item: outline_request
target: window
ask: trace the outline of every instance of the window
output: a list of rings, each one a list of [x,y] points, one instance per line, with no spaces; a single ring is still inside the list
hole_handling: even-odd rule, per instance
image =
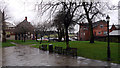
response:
[[[87,28],[82,28],[85,30]]]
[[[82,29],[81,26],[80,29]]]
[[[81,34],[82,36],[82,33]]]
[[[83,27],[84,31],[86,28],[87,27]]]
[[[101,32],[98,32],[98,34],[101,34]]]
[[[103,25],[100,25],[101,28],[103,28]]]
[[[86,33],[82,34],[85,35],[85,34]]]
[[[107,31],[103,31],[105,32],[102,34],[106,35],[107,33]]]

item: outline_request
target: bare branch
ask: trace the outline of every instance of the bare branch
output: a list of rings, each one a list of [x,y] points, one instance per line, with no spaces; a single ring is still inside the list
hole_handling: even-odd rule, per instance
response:
[[[95,16],[100,12],[98,11],[95,13],[94,13],[90,19],[91,21],[94,17]]]

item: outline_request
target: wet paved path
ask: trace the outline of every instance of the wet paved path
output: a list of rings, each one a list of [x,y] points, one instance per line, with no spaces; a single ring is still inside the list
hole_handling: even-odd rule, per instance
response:
[[[109,63],[97,60],[88,59],[81,57],[76,58],[78,59],[74,58],[73,58],[69,56],[59,55],[54,53],[50,53],[47,51],[43,51],[36,48],[31,47],[29,46],[16,44],[18,45],[16,46],[3,48],[3,66],[113,66],[113,68],[117,68],[119,65],[113,63]]]
[[[0,68],[2,65],[2,48],[0,45]],[[0,44],[1,45],[1,42]]]

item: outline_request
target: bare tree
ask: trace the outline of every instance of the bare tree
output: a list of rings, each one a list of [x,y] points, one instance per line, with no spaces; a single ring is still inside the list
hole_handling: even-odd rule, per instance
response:
[[[106,15],[101,12],[103,12],[103,8],[100,7],[106,6],[99,2],[82,2],[83,9],[85,13],[82,14],[82,16],[85,20],[86,18],[89,24],[90,36],[90,43],[94,43],[94,36],[93,31],[93,27],[92,22],[93,24],[94,20],[99,18],[103,16],[104,16]]]
[[[45,34],[46,36],[46,34],[48,27],[47,28],[48,24],[46,23],[42,23],[44,24],[38,24],[36,28],[35,32],[36,30],[35,34],[36,32],[36,35],[40,34],[41,40],[40,41],[40,45],[42,41],[42,38]],[[37,36],[36,37],[37,39]]]
[[[4,0],[1,0],[0,2],[1,2],[0,6],[0,10],[2,13],[2,42],[6,42],[6,26],[7,28],[6,24],[6,20],[10,18],[7,14],[8,9],[7,6],[7,5]]]
[[[57,15],[56,13],[56,17],[55,15],[53,22],[53,26],[57,28],[58,38],[59,41],[62,41],[62,37],[64,36],[64,30],[63,17],[61,16],[63,16],[59,11]]]
[[[65,36],[64,30],[65,31],[64,23],[64,19],[65,13],[64,15],[63,11],[59,11],[54,18],[53,23],[53,25],[57,28],[58,32],[58,37],[60,42],[62,38],[63,37]],[[68,31],[71,32],[74,28],[75,23],[73,22],[71,22],[70,27],[69,25]]]
[[[68,1],[65,2],[64,1],[58,1],[57,3],[53,3],[52,5],[50,2],[49,4],[46,4],[49,5],[50,4],[50,6],[46,9],[45,7],[45,10],[47,10],[47,9],[52,9],[52,12],[51,13],[53,13],[58,10],[56,10],[57,9],[57,7],[60,8],[60,5],[62,10],[61,10],[64,15],[63,15],[63,24],[64,24],[64,28],[65,28],[66,43],[67,47],[69,47],[69,36],[68,36],[68,29],[72,22],[74,22],[74,17],[77,10],[78,8],[79,7],[81,6],[81,5],[75,2],[75,0],[71,1],[68,0]],[[59,6],[59,7],[58,6]]]
[[[54,13],[55,15],[55,12],[60,10],[63,11],[64,15],[63,20],[65,21],[63,21],[65,29],[66,39],[66,43],[67,47],[69,47],[69,43],[68,28],[69,28],[71,23],[73,22],[77,22],[76,23],[80,21],[84,21],[82,20],[86,21],[87,20],[89,24],[90,36],[90,43],[94,43],[94,41],[93,28],[92,24],[96,18],[100,18],[100,17],[105,15],[102,13],[103,11],[102,12],[101,7],[105,7],[104,6],[102,3],[98,2],[83,2],[80,0],[81,1],[75,0],[67,0],[63,1],[59,0],[60,1],[48,3],[44,5],[43,10],[44,10],[43,12],[44,14],[47,10],[51,9],[51,13]]]
[[[5,15],[4,11],[3,10],[2,17],[2,33],[3,31],[2,36],[3,34],[2,38],[2,42],[6,42],[6,34],[5,30],[6,28]]]
[[[48,42],[50,42],[50,35],[55,33],[55,30],[53,26],[52,28],[52,24],[51,21],[47,23],[46,24],[47,31],[46,34],[48,37]]]
[[[7,25],[6,27],[6,21],[9,17],[7,15],[5,9],[6,9],[5,7],[2,11],[2,42],[6,42],[6,29]],[[1,10],[0,9],[0,11],[1,11]]]

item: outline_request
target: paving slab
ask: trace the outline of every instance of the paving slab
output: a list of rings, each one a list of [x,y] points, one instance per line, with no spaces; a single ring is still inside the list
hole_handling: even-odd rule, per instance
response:
[[[2,44],[0,40],[0,67],[2,67]]]

